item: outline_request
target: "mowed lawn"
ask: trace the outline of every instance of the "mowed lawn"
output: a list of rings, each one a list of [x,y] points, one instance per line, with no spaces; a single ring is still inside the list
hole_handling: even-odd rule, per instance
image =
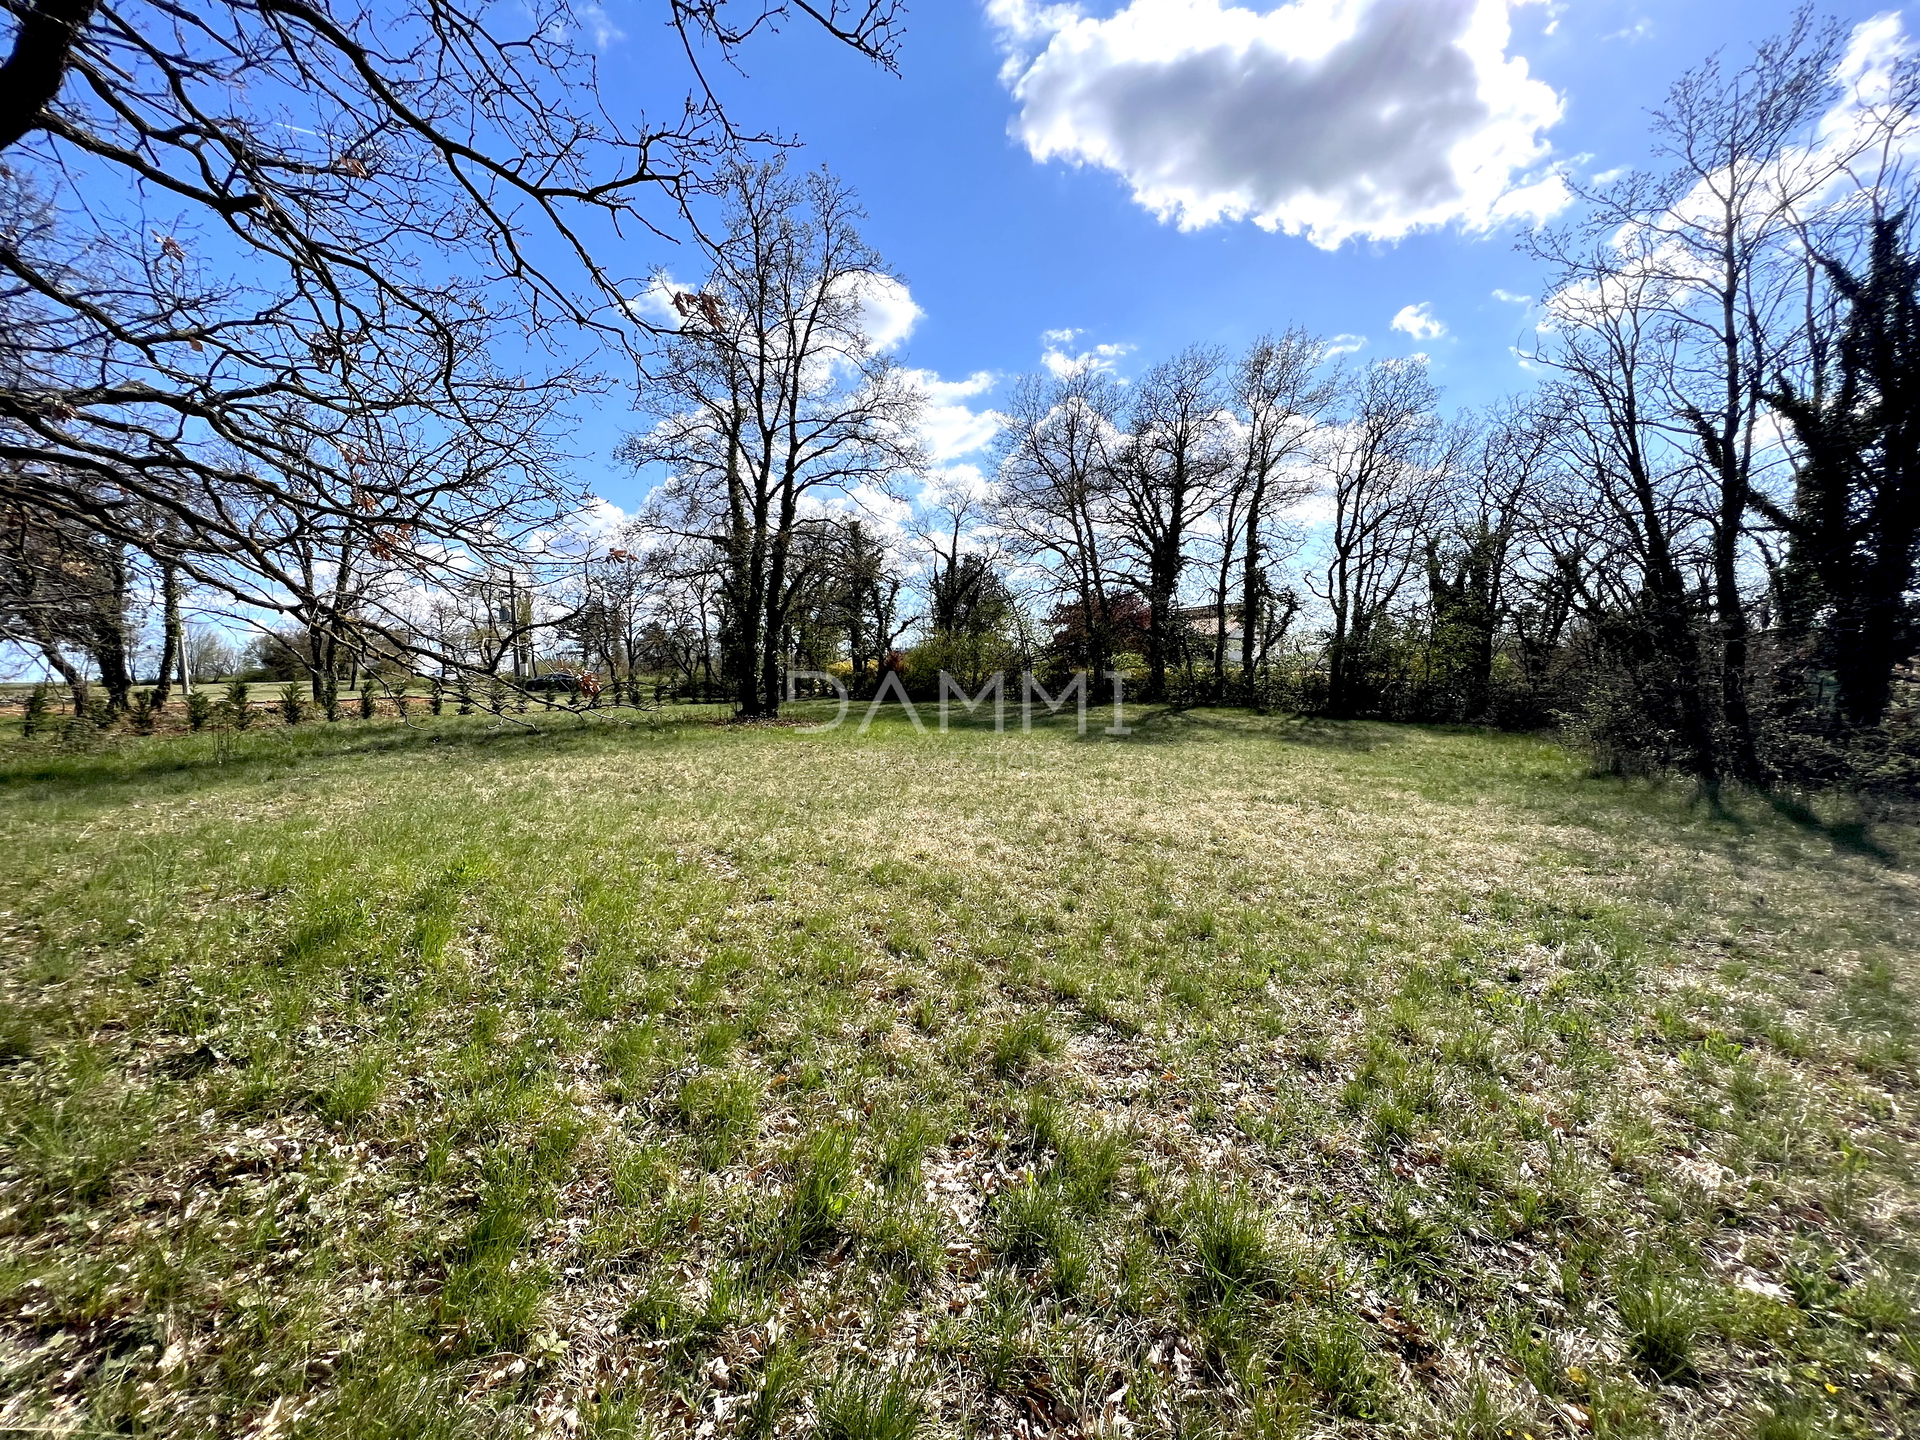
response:
[[[1202,712],[1136,714],[1134,737],[915,732],[897,717],[824,735],[668,721],[497,730],[483,717],[150,740],[70,757],[36,741],[0,746],[0,1433],[280,1436],[807,1436],[851,1440],[1007,1435],[1894,1436],[1920,1430],[1914,1016],[1917,904],[1914,831],[1604,779],[1533,738]]]

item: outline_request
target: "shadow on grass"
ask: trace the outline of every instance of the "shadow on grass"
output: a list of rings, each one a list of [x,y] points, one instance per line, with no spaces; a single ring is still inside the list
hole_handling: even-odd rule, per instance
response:
[[[1869,821],[1859,818],[1840,820],[1825,820],[1800,798],[1787,795],[1772,794],[1765,797],[1774,813],[1807,832],[1821,835],[1838,849],[1870,858],[1887,865],[1894,865],[1899,858],[1895,853],[1872,838]]]
[[[1404,745],[1414,733],[1477,733],[1472,728],[1400,724],[1360,720],[1333,720],[1228,707],[1188,707],[1134,703],[1125,708],[1126,735],[1110,734],[1113,716],[1110,705],[1088,705],[1084,730],[1074,735],[1080,719],[1073,709],[1051,714],[1036,706],[1030,725],[1032,735],[1067,736],[1078,744],[1173,744],[1256,739],[1359,753]],[[865,739],[866,710],[863,702],[854,702],[838,725],[833,724],[835,702],[807,700],[785,706],[782,713],[804,723],[826,727],[819,733]],[[1012,737],[1027,733],[1017,700],[1008,704],[997,731],[993,711],[984,706],[970,715],[957,706],[947,717],[948,731],[972,735],[999,733]],[[879,742],[913,738],[916,733],[904,707],[890,700],[873,710],[870,734]],[[936,703],[921,701],[915,707],[927,739],[941,734]]]
[[[1767,830],[1767,811],[1807,835],[1826,841],[1837,852],[1859,856],[1892,868],[1904,868],[1910,864],[1899,851],[1873,837],[1874,821],[1856,814],[1832,818],[1821,816],[1805,798],[1792,794],[1736,787],[1706,787],[1678,778],[1610,776],[1596,773],[1591,778],[1594,783],[1611,782],[1613,795],[1641,810],[1674,822],[1703,812],[1713,825],[1724,831],[1728,844],[1746,843]],[[1834,796],[1835,804],[1847,803],[1846,796]]]
[[[1129,713],[1127,718],[1133,733],[1128,739],[1150,743],[1173,743],[1227,739],[1263,738],[1283,743],[1362,753],[1406,743],[1410,727],[1392,726],[1363,721],[1341,721],[1277,713],[1264,714],[1242,709],[1210,708],[1187,709],[1168,705]],[[1090,728],[1086,739],[1106,738]]]
[[[319,723],[290,732],[278,726],[234,734],[224,750],[212,733],[108,739],[100,749],[69,752],[23,740],[0,746],[0,795],[38,788],[72,794],[99,788],[183,776],[242,781],[291,764],[414,753],[500,751],[516,746],[570,749],[632,733],[658,734],[704,723],[708,718],[704,709],[698,714],[652,712],[594,717],[571,712],[529,715],[525,725],[476,716],[406,725],[390,722],[363,728],[363,722]]]

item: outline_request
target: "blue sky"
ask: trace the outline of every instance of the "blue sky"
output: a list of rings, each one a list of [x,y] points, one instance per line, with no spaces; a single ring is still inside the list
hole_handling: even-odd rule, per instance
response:
[[[1484,405],[1528,383],[1511,350],[1529,331],[1524,297],[1539,293],[1541,276],[1514,237],[1553,201],[1553,172],[1583,177],[1650,162],[1647,115],[1674,78],[1718,49],[1734,64],[1791,20],[1790,0],[1531,0],[1297,0],[1289,8],[1248,0],[1093,0],[1050,6],[1030,0],[922,0],[910,8],[898,77],[797,28],[753,47],[724,89],[737,122],[787,132],[856,188],[870,214],[869,237],[904,278],[921,313],[899,350],[906,363],[952,382],[985,373],[996,381],[1040,365],[1044,352],[1114,346],[1124,374],[1195,341],[1234,346],[1294,322],[1357,347],[1358,358],[1425,352],[1450,405]],[[616,393],[580,429],[583,474],[602,494],[631,509],[643,485],[605,459],[627,422]],[[602,54],[610,89],[657,44],[651,16],[608,9],[621,34]],[[1850,26],[1890,12],[1886,6],[1836,5],[1825,11]],[[978,412],[992,405],[991,386],[941,397]]]

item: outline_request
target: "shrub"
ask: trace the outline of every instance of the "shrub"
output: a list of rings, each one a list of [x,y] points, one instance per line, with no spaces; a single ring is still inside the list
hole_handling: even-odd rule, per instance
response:
[[[444,684],[439,676],[429,677],[429,706],[431,714],[437,717],[443,713],[444,703]]]
[[[196,731],[202,730],[213,716],[213,702],[204,690],[196,690],[188,696],[186,704],[187,718],[191,730]]]
[[[359,715],[362,720],[369,721],[375,718],[376,708],[376,689],[373,680],[368,680],[363,685],[359,693]]]
[[[246,729],[251,722],[252,714],[249,703],[249,685],[244,681],[236,679],[227,686],[225,702],[230,722],[235,729]]]
[[[280,691],[279,708],[283,722],[289,726],[296,726],[302,723],[306,717],[307,707],[298,682],[288,682]]]
[[[63,749],[78,753],[88,752],[96,747],[101,737],[101,724],[95,717],[95,712],[89,707],[67,720],[61,729],[59,743]]]
[[[129,716],[132,727],[137,734],[148,735],[154,733],[159,708],[155,703],[154,692],[148,691],[135,691],[130,698]]]
[[[24,703],[22,732],[24,737],[32,738],[48,723],[48,686],[44,682],[35,685],[29,693]]]
[[[328,722],[338,722],[340,714],[337,678],[330,673],[322,676],[319,700]]]

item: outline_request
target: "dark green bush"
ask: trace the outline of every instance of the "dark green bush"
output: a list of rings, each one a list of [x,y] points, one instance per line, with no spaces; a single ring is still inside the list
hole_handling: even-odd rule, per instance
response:
[[[49,721],[48,686],[44,682],[35,685],[26,698],[23,709],[23,736],[30,738],[39,733]]]

